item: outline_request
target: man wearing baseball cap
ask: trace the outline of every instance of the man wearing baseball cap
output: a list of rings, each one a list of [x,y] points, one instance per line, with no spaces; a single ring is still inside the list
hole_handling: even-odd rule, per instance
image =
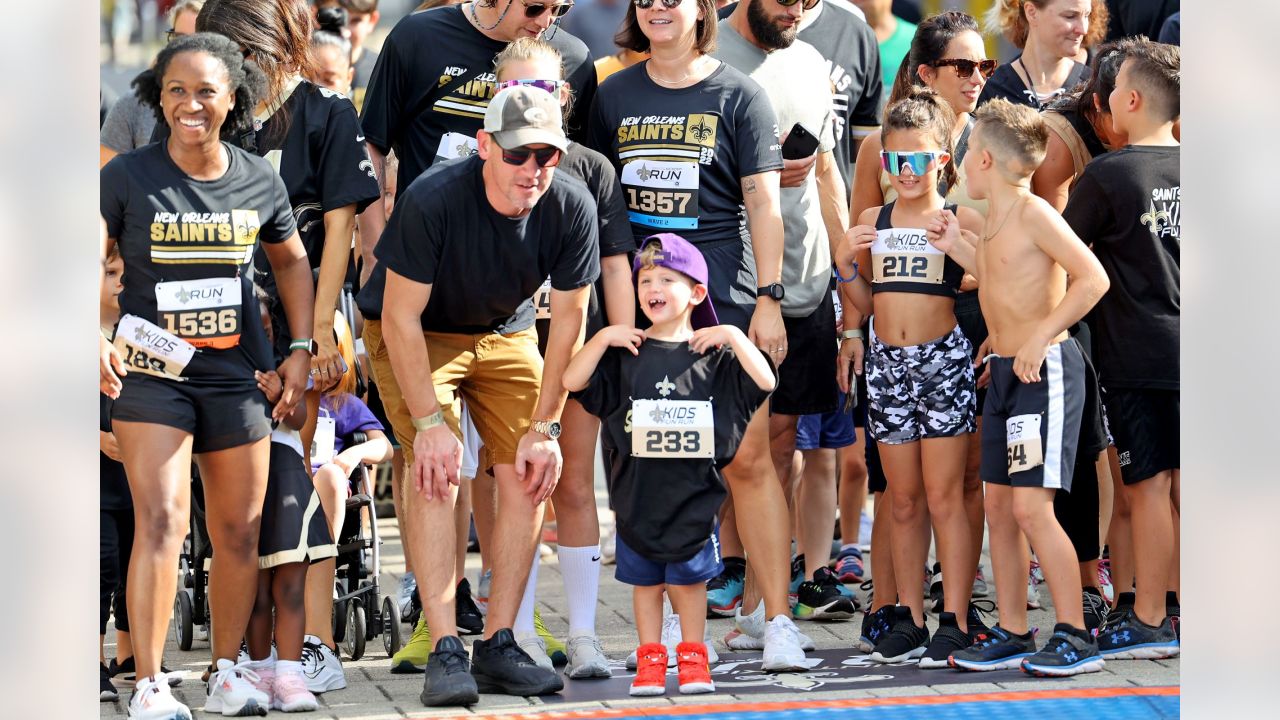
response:
[[[588,287],[599,273],[597,219],[591,195],[580,182],[554,172],[567,143],[556,98],[537,88],[511,87],[496,94],[488,106],[474,156],[432,166],[402,192],[376,253],[386,276],[382,313],[382,335],[415,432],[406,508],[413,564],[429,630],[436,643],[426,665],[422,702],[427,705],[472,705],[479,691],[523,695],[553,694],[563,687],[557,673],[538,667],[516,643],[511,628],[524,588],[546,500],[555,488],[561,467],[558,419],[567,397],[560,378],[583,333]],[[484,638],[475,642],[470,662],[457,633],[454,610],[455,560],[453,512],[461,453],[458,405],[465,399],[484,446],[480,469],[495,476],[500,498],[493,539],[493,579]],[[552,319],[544,363],[539,354],[531,297],[549,275]]]
[[[645,237],[634,265],[638,303],[652,325],[645,331],[618,324],[598,332],[573,359],[564,375],[564,384],[587,411],[599,417],[613,445],[610,502],[617,515],[616,579],[635,586],[633,603],[639,639],[636,676],[631,687],[631,695],[661,695],[664,691],[668,652],[660,640],[664,588],[681,620],[682,640],[676,647],[681,693],[714,692],[704,640],[706,582],[723,570],[715,536],[716,515],[727,493],[720,470],[732,460],[751,419],[776,385],[776,374],[771,363],[737,326],[719,325],[707,291],[707,263],[698,249],[679,235],[663,233]]]

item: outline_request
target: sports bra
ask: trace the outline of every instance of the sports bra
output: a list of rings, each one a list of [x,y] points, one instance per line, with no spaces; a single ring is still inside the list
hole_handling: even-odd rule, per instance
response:
[[[877,237],[871,248],[872,264],[872,292],[897,292],[936,295],[955,298],[965,272],[962,266],[927,241],[925,229],[915,228],[896,228],[891,225],[891,213],[896,202],[890,202],[882,207],[876,221]],[[957,206],[949,204],[944,207],[954,213]]]

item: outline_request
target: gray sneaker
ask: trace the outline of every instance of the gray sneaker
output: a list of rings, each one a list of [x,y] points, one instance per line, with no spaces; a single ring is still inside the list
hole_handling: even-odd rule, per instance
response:
[[[537,635],[520,638],[517,642],[518,646],[532,659],[535,664],[547,670],[554,671],[553,661],[548,654],[546,648],[546,644],[543,638]]]
[[[446,636],[439,639],[425,666],[424,688],[419,698],[425,706],[468,706],[478,702],[479,696],[476,683],[470,672],[470,662],[465,648],[457,636]]]
[[[569,637],[567,644],[568,663],[565,673],[567,677],[574,679],[597,678],[607,678],[611,676],[608,660],[604,653],[599,639],[593,635],[578,635]]]

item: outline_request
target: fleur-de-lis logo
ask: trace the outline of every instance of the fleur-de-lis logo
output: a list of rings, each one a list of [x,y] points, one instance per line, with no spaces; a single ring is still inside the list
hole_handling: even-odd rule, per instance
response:
[[[1166,210],[1161,210],[1157,211],[1153,205],[1151,205],[1149,211],[1140,216],[1140,223],[1149,226],[1153,232],[1160,232],[1162,223],[1167,223],[1170,219],[1170,213]]]
[[[477,152],[472,149],[465,143],[461,143],[455,147],[457,157],[469,157]]]
[[[669,396],[676,387],[673,383],[670,382],[668,376],[664,376],[663,380],[655,384],[655,387],[663,397]]]
[[[638,178],[642,181],[647,181],[651,177],[653,173],[646,166],[642,164],[636,172]]]
[[[700,144],[706,142],[714,134],[715,129],[706,123],[705,119],[700,118],[698,124],[689,128],[689,132],[692,138]]]
[[[184,287],[180,286],[176,296],[179,301],[184,304],[188,303],[193,296],[191,292]]]
[[[135,327],[134,334],[135,341],[141,343],[145,342],[147,339],[147,335],[145,329],[140,325]]]

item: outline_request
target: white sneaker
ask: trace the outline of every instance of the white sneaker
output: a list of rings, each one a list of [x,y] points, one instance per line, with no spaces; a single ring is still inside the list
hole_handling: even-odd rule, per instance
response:
[[[400,578],[400,582],[397,597],[400,614],[402,618],[409,616],[412,610],[412,596],[413,592],[416,588],[416,579],[412,571],[406,571],[404,575]]]
[[[676,646],[682,641],[682,635],[679,616],[672,611],[664,615],[663,624],[661,631],[660,641],[667,649],[668,667],[675,667],[678,661]]]
[[[547,652],[545,640],[537,634],[523,637],[517,639],[517,644],[538,666],[554,672],[554,667],[553,662]]]
[[[789,671],[806,669],[804,651],[802,647],[799,631],[787,615],[778,614],[767,625],[765,631],[762,669],[769,671]]]
[[[482,615],[487,616],[487,606],[491,588],[492,569],[483,572],[480,576],[477,586],[477,590],[473,598]]]
[[[601,541],[601,565],[611,565],[616,563],[616,529],[611,529],[607,536],[603,537]]]
[[[190,710],[173,696],[164,673],[159,673],[153,677],[141,679],[137,684],[128,705],[128,717],[146,720],[191,720],[192,716]]]
[[[270,699],[267,694],[257,689],[253,683],[261,679],[257,673],[245,664],[236,664],[224,657],[217,660],[217,670],[210,678],[207,688],[207,695],[204,711],[208,713],[220,713],[224,716],[266,715],[270,705]]]
[[[251,680],[253,686],[268,696],[269,702],[274,700],[273,685],[276,678],[276,660],[273,647],[273,652],[271,656],[261,661],[247,661],[243,663],[247,668],[251,670],[258,676],[258,680]]]
[[[302,656],[303,673],[309,692],[318,693],[343,689],[347,684],[341,662],[332,649],[323,644],[317,636],[305,635]]]
[[[763,650],[765,646],[766,623],[764,617],[764,604],[760,603],[753,612],[745,616],[741,614],[741,606],[735,610],[735,629],[725,636],[724,641],[727,647],[732,650]],[[814,641],[804,633],[797,630],[801,646],[804,651],[812,651],[816,649]],[[709,652],[713,649],[708,645]]]
[[[578,635],[569,637],[566,646],[566,651],[568,662],[565,672],[566,676],[573,679],[594,678],[607,678],[611,676],[608,659],[604,654],[600,641],[595,635]]]

